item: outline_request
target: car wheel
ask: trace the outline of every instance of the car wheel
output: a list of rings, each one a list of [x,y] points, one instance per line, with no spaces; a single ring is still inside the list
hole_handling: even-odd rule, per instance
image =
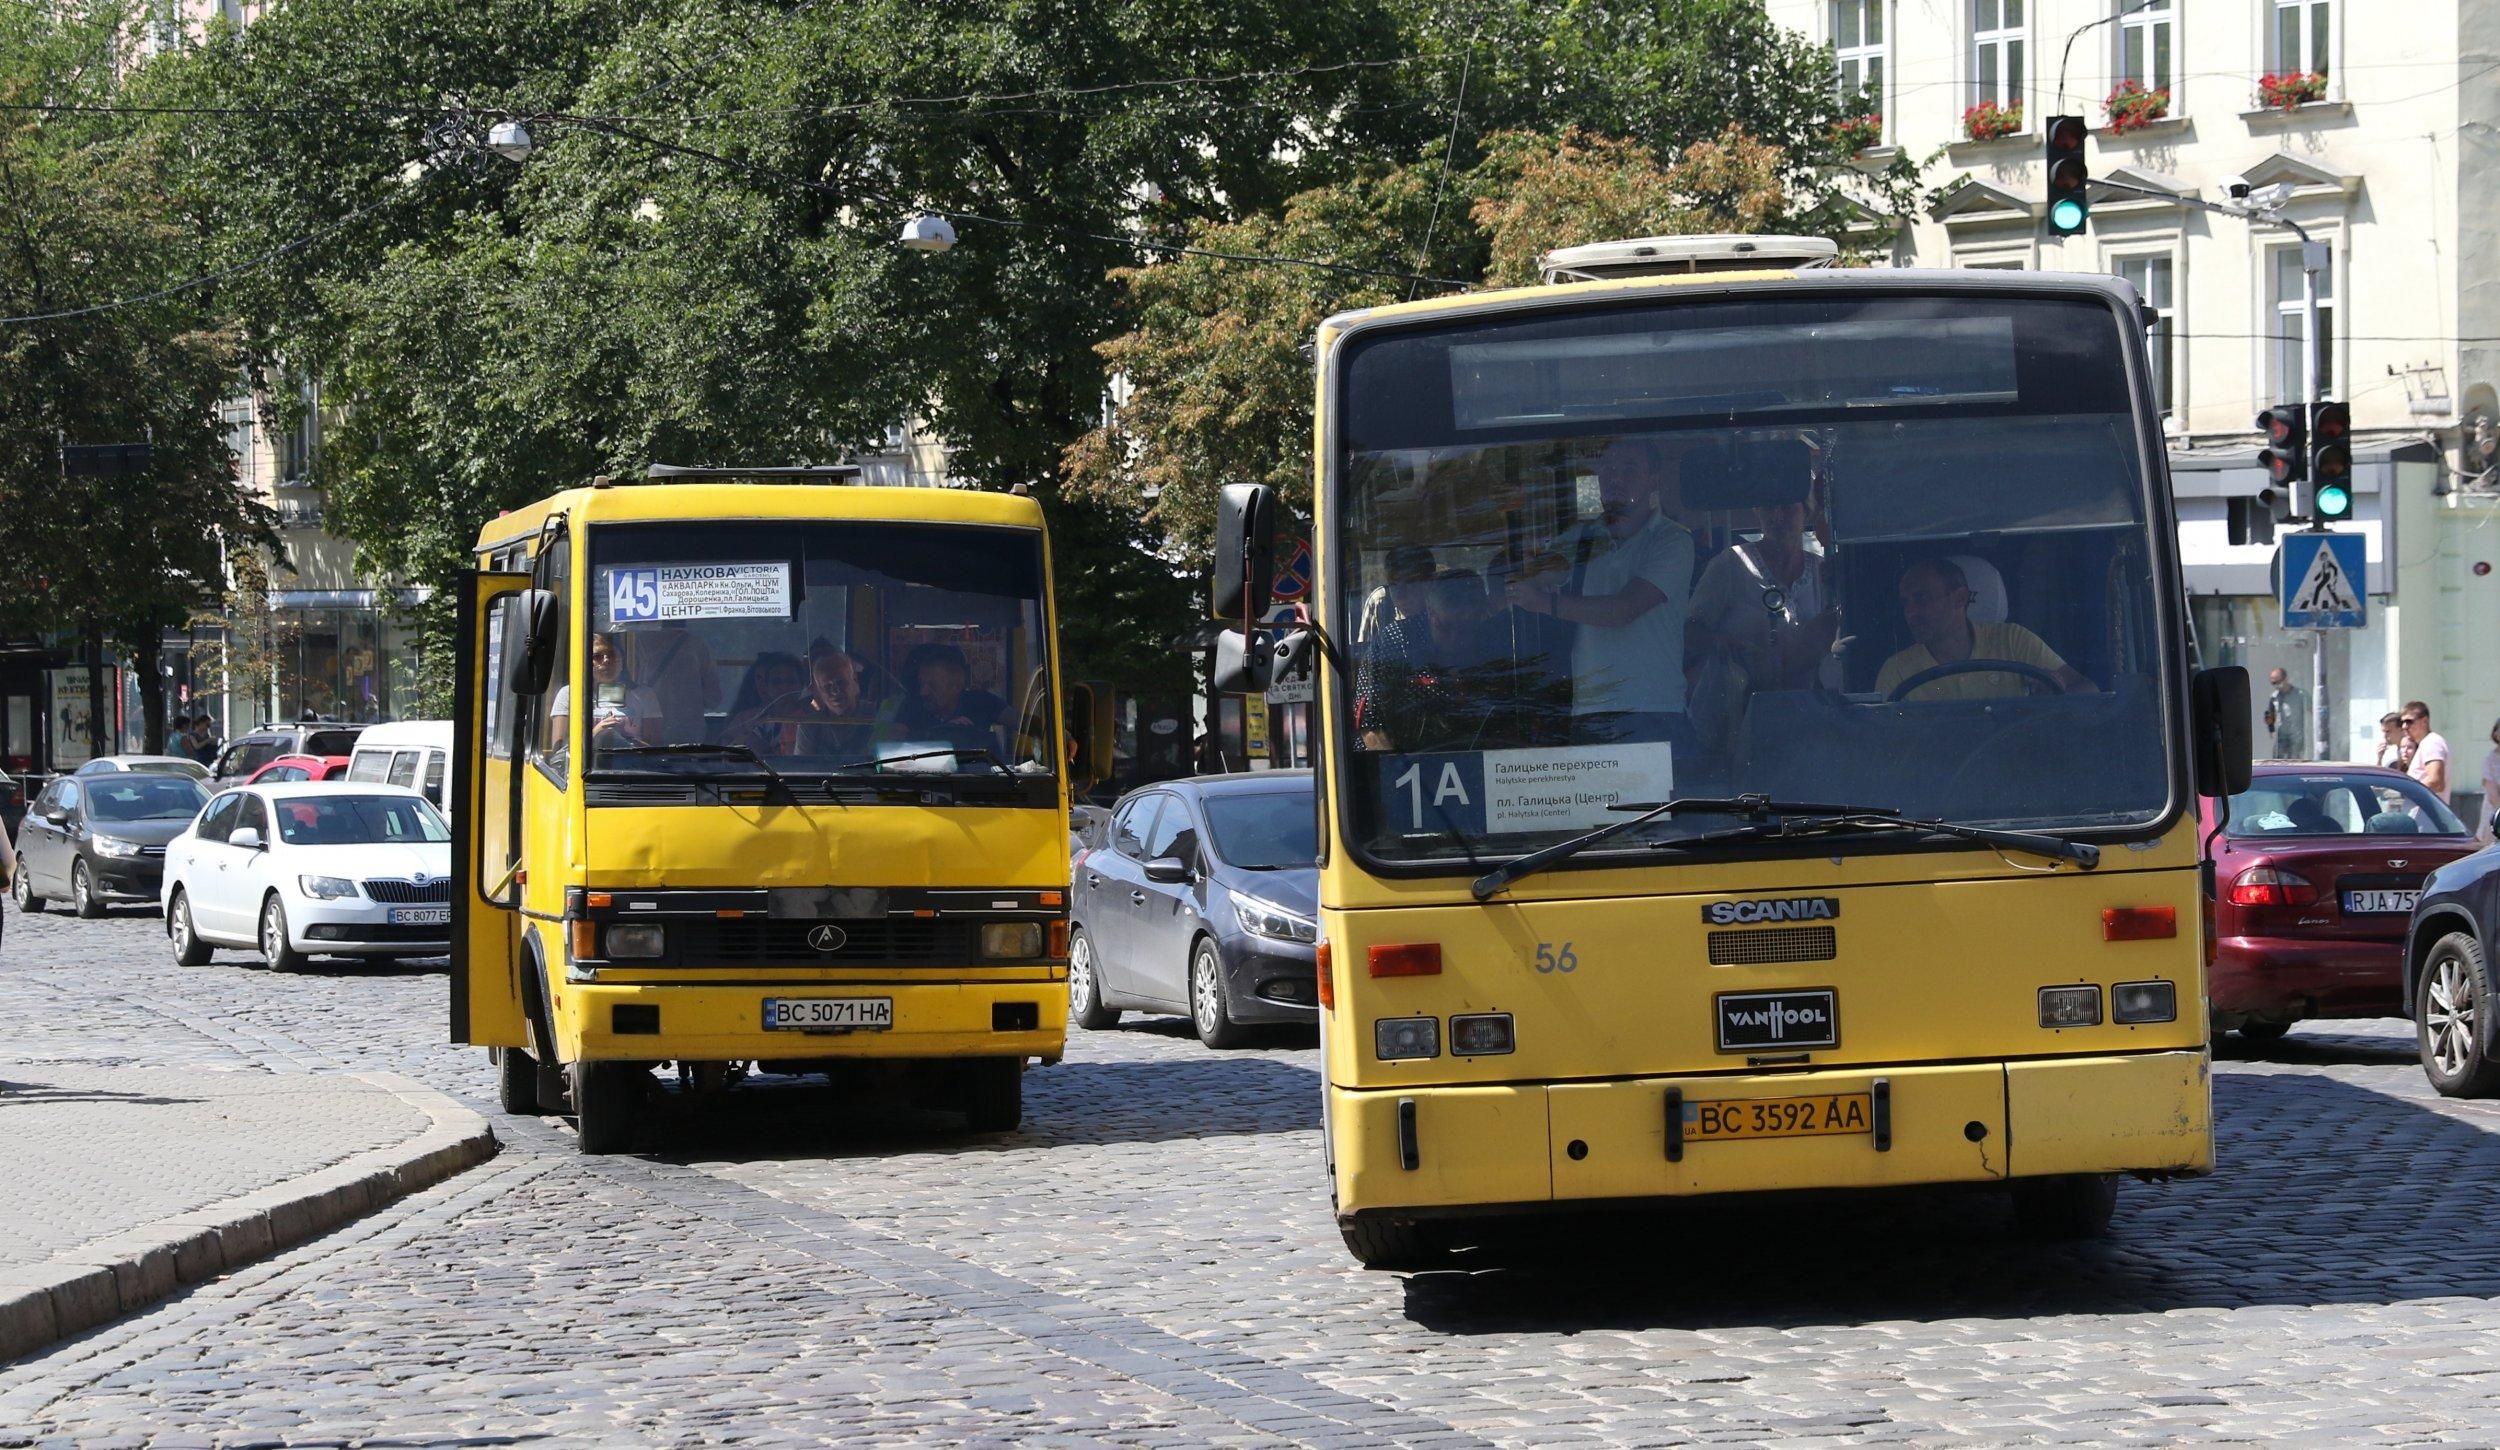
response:
[[[2241,1024],[2237,1030],[2240,1037],[2253,1044],[2266,1045],[2281,1041],[2288,1033],[2293,1024],[2289,1021],[2261,1021],[2252,1019]]]
[[[517,1048],[501,1047],[489,1049],[498,1071],[498,1097],[500,1109],[509,1114],[534,1117],[542,1111],[538,1091],[538,1067],[531,1055]]]
[[[106,908],[95,892],[90,869],[84,859],[73,863],[71,890],[72,907],[77,917],[90,920],[103,918]]]
[[[2468,932],[2453,932],[2436,941],[2417,987],[2417,1039],[2423,1070],[2436,1091],[2450,1097],[2500,1097],[2500,1065],[2484,1054],[2480,1023],[2491,1002],[2478,940]]]
[[[1020,1125],[1023,1111],[1022,1093],[1024,1061],[1020,1058],[983,1058],[963,1062],[957,1070],[958,1096],[970,1131],[977,1133],[1011,1132]]]
[[[2046,1240],[2083,1240],[2104,1237],[2109,1227],[2117,1200],[2117,1177],[2113,1174],[2082,1174],[2017,1180],[2012,1186],[2017,1227],[2027,1237]]]
[[[1419,1224],[1382,1219],[1365,1218],[1340,1221],[1341,1235],[1349,1252],[1364,1268],[1374,1270],[1418,1270],[1432,1268],[1447,1259],[1446,1251],[1436,1237]]]
[[[213,949],[197,936],[186,893],[178,888],[173,895],[168,920],[168,930],[177,964],[184,967],[196,967],[208,964],[213,957]]]
[[[1069,950],[1068,979],[1071,1021],[1088,1030],[1104,1030],[1117,1025],[1121,1015],[1120,1011],[1103,1004],[1097,974],[1097,963],[1089,935],[1081,928],[1072,929]]]
[[[1192,1020],[1198,1037],[1208,1048],[1225,1049],[1241,1045],[1247,1038],[1247,1032],[1232,1019],[1226,998],[1219,954],[1213,940],[1201,939],[1194,948],[1189,976]]]
[[[649,1072],[633,1065],[608,1062],[574,1062],[564,1068],[577,1128],[577,1148],[584,1155],[607,1155],[630,1149],[635,1124]]]
[[[31,886],[31,868],[21,855],[18,860],[11,887],[12,898],[21,912],[28,915],[40,913],[45,909],[45,899],[35,894]]]
[[[259,942],[264,959],[272,970],[290,973],[302,971],[307,964],[307,956],[295,949],[291,941],[282,902],[274,891],[266,898],[261,916]]]

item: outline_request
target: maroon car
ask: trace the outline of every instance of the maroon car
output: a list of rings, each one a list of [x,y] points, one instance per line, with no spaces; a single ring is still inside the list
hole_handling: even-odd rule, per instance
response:
[[[2229,799],[2229,819],[2215,845],[2217,895],[2215,956],[2208,977],[2213,1030],[2234,1029],[2253,1042],[2278,1040],[2298,1019],[2405,1015],[2403,953],[2409,915],[2425,878],[2435,869],[2478,849],[2464,824],[2429,791],[2400,772],[2370,766],[2268,762],[2256,765],[2250,789]],[[2215,802],[2203,803],[2206,831],[2214,825]]]

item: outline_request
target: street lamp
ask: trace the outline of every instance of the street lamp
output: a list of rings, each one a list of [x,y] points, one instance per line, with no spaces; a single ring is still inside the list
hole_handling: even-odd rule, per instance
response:
[[[944,252],[956,244],[956,231],[943,216],[924,214],[912,218],[904,224],[899,237],[900,244],[907,249],[934,252]]]
[[[486,145],[487,149],[515,163],[525,162],[535,149],[535,143],[527,127],[519,120],[506,120],[494,124],[489,131]]]

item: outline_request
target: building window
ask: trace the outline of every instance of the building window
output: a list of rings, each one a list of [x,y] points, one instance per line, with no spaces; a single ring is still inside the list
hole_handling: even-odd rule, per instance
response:
[[[307,381],[302,384],[299,396],[300,412],[292,427],[277,435],[277,482],[281,484],[301,484],[309,481],[318,458],[321,443],[320,392],[317,382]]]
[[[2148,91],[2170,90],[2175,84],[2176,74],[2173,60],[2174,0],[2119,0],[2116,77],[2120,82],[2133,81]]]
[[[2330,73],[2331,0],[2273,0],[2274,11],[2269,69],[2276,73]]]
[[[1970,0],[1972,29],[1970,106],[1991,102],[2008,110],[2023,104],[2026,55],[2024,0]]]
[[[2301,247],[2273,248],[2269,273],[2274,326],[2270,334],[2270,397],[2281,402],[2305,401],[2306,380],[2302,363],[2302,348],[2307,335]],[[2317,273],[2318,331],[2313,342],[2318,369],[2317,396],[2334,397],[2339,391],[2334,372],[2334,269],[2331,264]]]
[[[2151,255],[2117,259],[2115,273],[2131,284],[2156,317],[2147,334],[2147,348],[2154,389],[2165,418],[2175,412],[2175,286],[2173,257],[2166,255]]]
[[[1887,0],[1832,0],[1832,33],[1841,100],[1848,103],[1866,96],[1873,110],[1881,112],[1885,71],[1884,9]]]

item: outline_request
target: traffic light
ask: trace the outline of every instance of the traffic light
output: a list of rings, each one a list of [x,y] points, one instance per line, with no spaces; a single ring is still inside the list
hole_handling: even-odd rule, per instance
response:
[[[2084,153],[2089,129],[2082,116],[2061,115],[2049,117],[2044,135],[2046,173],[2048,230],[2052,236],[2067,237],[2085,232],[2089,216],[2088,184],[2090,179]]]
[[[2313,405],[2308,438],[2310,449],[2308,516],[2317,524],[2330,524],[2349,520],[2353,507],[2349,409],[2340,402],[2320,402]]]
[[[2301,499],[2294,487],[2307,477],[2307,424],[2299,406],[2278,406],[2258,415],[2255,426],[2266,441],[2258,456],[2258,463],[2267,470],[2273,491],[2291,504],[2291,517],[2302,517]]]

